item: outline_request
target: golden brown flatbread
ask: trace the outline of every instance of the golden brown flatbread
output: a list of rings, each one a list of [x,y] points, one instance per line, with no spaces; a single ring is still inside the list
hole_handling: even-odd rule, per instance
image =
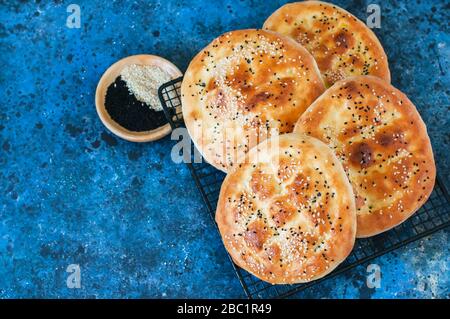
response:
[[[358,217],[357,237],[368,237],[385,231],[403,222],[425,203],[433,189],[436,172],[432,149],[425,125],[412,102],[401,92],[381,79],[371,76],[356,76],[337,82],[312,104],[299,120],[294,131],[307,134],[322,140],[332,149],[343,164],[354,190]]]
[[[304,46],[314,57],[317,62],[327,86],[331,85],[337,81],[352,75],[373,75],[390,82],[390,73],[386,54],[375,34],[362,22],[345,10],[335,5],[318,1],[306,1],[287,4],[275,11],[264,23],[263,29],[272,30],[284,35],[291,37]]]
[[[325,144],[314,138],[293,133],[272,137],[252,149],[240,163],[227,176],[222,185],[216,213],[216,220],[225,246],[235,263],[265,281],[276,284],[308,282],[325,276],[347,257],[354,245],[356,229],[356,218],[354,197],[350,184],[340,163],[333,153]]]
[[[251,29],[228,32],[220,36],[199,53],[191,62],[184,76],[181,89],[183,117],[193,141],[206,160],[220,170],[226,171],[240,157],[252,147],[276,131],[283,133],[291,132],[298,118],[306,109],[325,89],[317,66],[312,56],[300,45],[291,39],[270,31],[256,30]]]

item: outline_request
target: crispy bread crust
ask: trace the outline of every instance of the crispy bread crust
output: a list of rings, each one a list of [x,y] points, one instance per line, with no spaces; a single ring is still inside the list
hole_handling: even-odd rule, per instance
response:
[[[299,120],[294,131],[307,134],[322,140],[333,150],[343,165],[351,182],[356,198],[358,220],[357,237],[369,237],[385,231],[401,223],[408,218],[426,202],[434,187],[436,171],[431,145],[425,125],[415,107],[406,95],[381,79],[371,76],[356,76],[337,82],[312,104]]]
[[[387,58],[382,46],[374,33],[362,22],[345,10],[332,4],[318,1],[301,2],[286,4],[273,13],[264,24],[263,29],[272,30],[291,37],[300,43],[313,55],[317,62],[327,86],[331,86],[334,82],[350,76],[371,74],[390,82],[390,73]]]
[[[270,138],[252,149],[227,176],[222,185],[216,213],[216,220],[225,246],[235,263],[265,281],[275,284],[281,284],[307,282],[323,277],[330,272],[349,255],[353,247],[356,233],[356,216],[354,198],[351,186],[340,163],[334,154],[325,144],[314,138],[299,134],[291,133]]]
[[[181,89],[183,117],[190,135],[195,144],[206,160],[217,168],[225,172],[237,159],[245,154],[250,148],[271,135],[271,128],[283,133],[291,132],[298,118],[306,109],[325,89],[317,66],[312,56],[300,45],[293,40],[270,31],[249,29],[229,32],[222,35],[213,41],[192,60],[184,76]]]

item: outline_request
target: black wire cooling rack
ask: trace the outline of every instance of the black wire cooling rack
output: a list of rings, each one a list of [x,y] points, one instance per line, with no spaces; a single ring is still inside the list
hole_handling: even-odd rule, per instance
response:
[[[391,230],[376,236],[364,239],[357,239],[351,255],[337,268],[333,272],[321,279],[306,284],[284,285],[272,285],[260,280],[244,270],[238,267],[230,260],[248,298],[284,298],[299,292],[377,257],[431,234],[450,225],[450,196],[443,182],[438,177],[435,187],[429,199],[421,209],[405,222]],[[216,226],[214,220],[216,205],[219,195],[221,185],[225,174],[206,163],[203,159],[202,163],[186,163],[205,203],[211,218]],[[166,116],[173,129],[184,126],[181,109],[181,95],[180,90],[182,77],[163,84],[159,89],[159,96]]]

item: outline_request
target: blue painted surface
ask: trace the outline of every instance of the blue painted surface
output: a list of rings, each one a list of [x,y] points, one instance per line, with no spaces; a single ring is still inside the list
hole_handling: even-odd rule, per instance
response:
[[[0,4],[0,104],[0,297],[97,297],[159,297],[245,297],[186,167],[171,161],[170,150],[173,143],[169,138],[146,144],[133,144],[114,137],[103,127],[95,112],[94,95],[97,82],[106,68],[120,58],[137,53],[151,53],[166,57],[184,70],[194,54],[221,33],[233,29],[257,27],[284,1],[210,1],[190,0],[158,1],[74,1],[81,6],[81,29],[70,29],[65,26],[69,1],[19,1]],[[444,1],[335,1],[365,21],[367,3],[380,3],[382,11],[382,28],[375,30],[389,56],[393,84],[406,93],[416,105],[428,126],[440,174],[449,181],[450,163],[448,158],[450,142],[449,61],[450,51],[449,20],[450,2]],[[360,267],[312,288],[297,297],[328,298],[388,298],[427,297],[450,298],[448,229],[374,260],[382,269],[382,288],[373,290],[366,287],[366,267]],[[81,289],[67,289],[65,268],[72,263],[81,265]]]

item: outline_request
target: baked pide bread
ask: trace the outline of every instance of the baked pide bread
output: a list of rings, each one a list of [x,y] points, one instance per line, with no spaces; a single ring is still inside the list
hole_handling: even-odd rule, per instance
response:
[[[216,219],[225,247],[236,264],[263,280],[275,284],[281,284],[307,282],[325,276],[347,257],[354,245],[356,229],[356,216],[354,198],[351,186],[339,161],[330,149],[323,143],[317,139],[303,135],[290,133],[272,137],[253,148],[237,166],[227,174],[221,188],[216,214]]]
[[[425,125],[412,102],[401,92],[381,79],[371,76],[356,76],[337,82],[315,101],[301,117],[296,125],[295,132],[304,133],[322,140],[333,150],[342,163],[352,185],[356,197],[357,219],[357,237],[368,237],[385,231],[403,222],[424,204],[432,191],[435,181],[436,170],[431,146]]]
[[[228,168],[233,166],[236,160],[261,141],[277,132],[292,132],[294,126],[299,117],[306,109],[325,89],[320,73],[314,60],[307,50],[290,38],[268,31],[250,29],[229,32],[221,35],[200,52],[191,62],[186,72],[181,86],[183,115],[186,126],[195,145],[209,163],[221,170],[226,172]]]
[[[332,4],[316,1],[307,1],[287,4],[275,11],[265,22],[263,28],[291,37],[304,46],[314,57],[328,87],[337,81],[352,75],[374,75],[390,82],[390,73],[386,55],[377,37],[366,25],[344,9]]]

